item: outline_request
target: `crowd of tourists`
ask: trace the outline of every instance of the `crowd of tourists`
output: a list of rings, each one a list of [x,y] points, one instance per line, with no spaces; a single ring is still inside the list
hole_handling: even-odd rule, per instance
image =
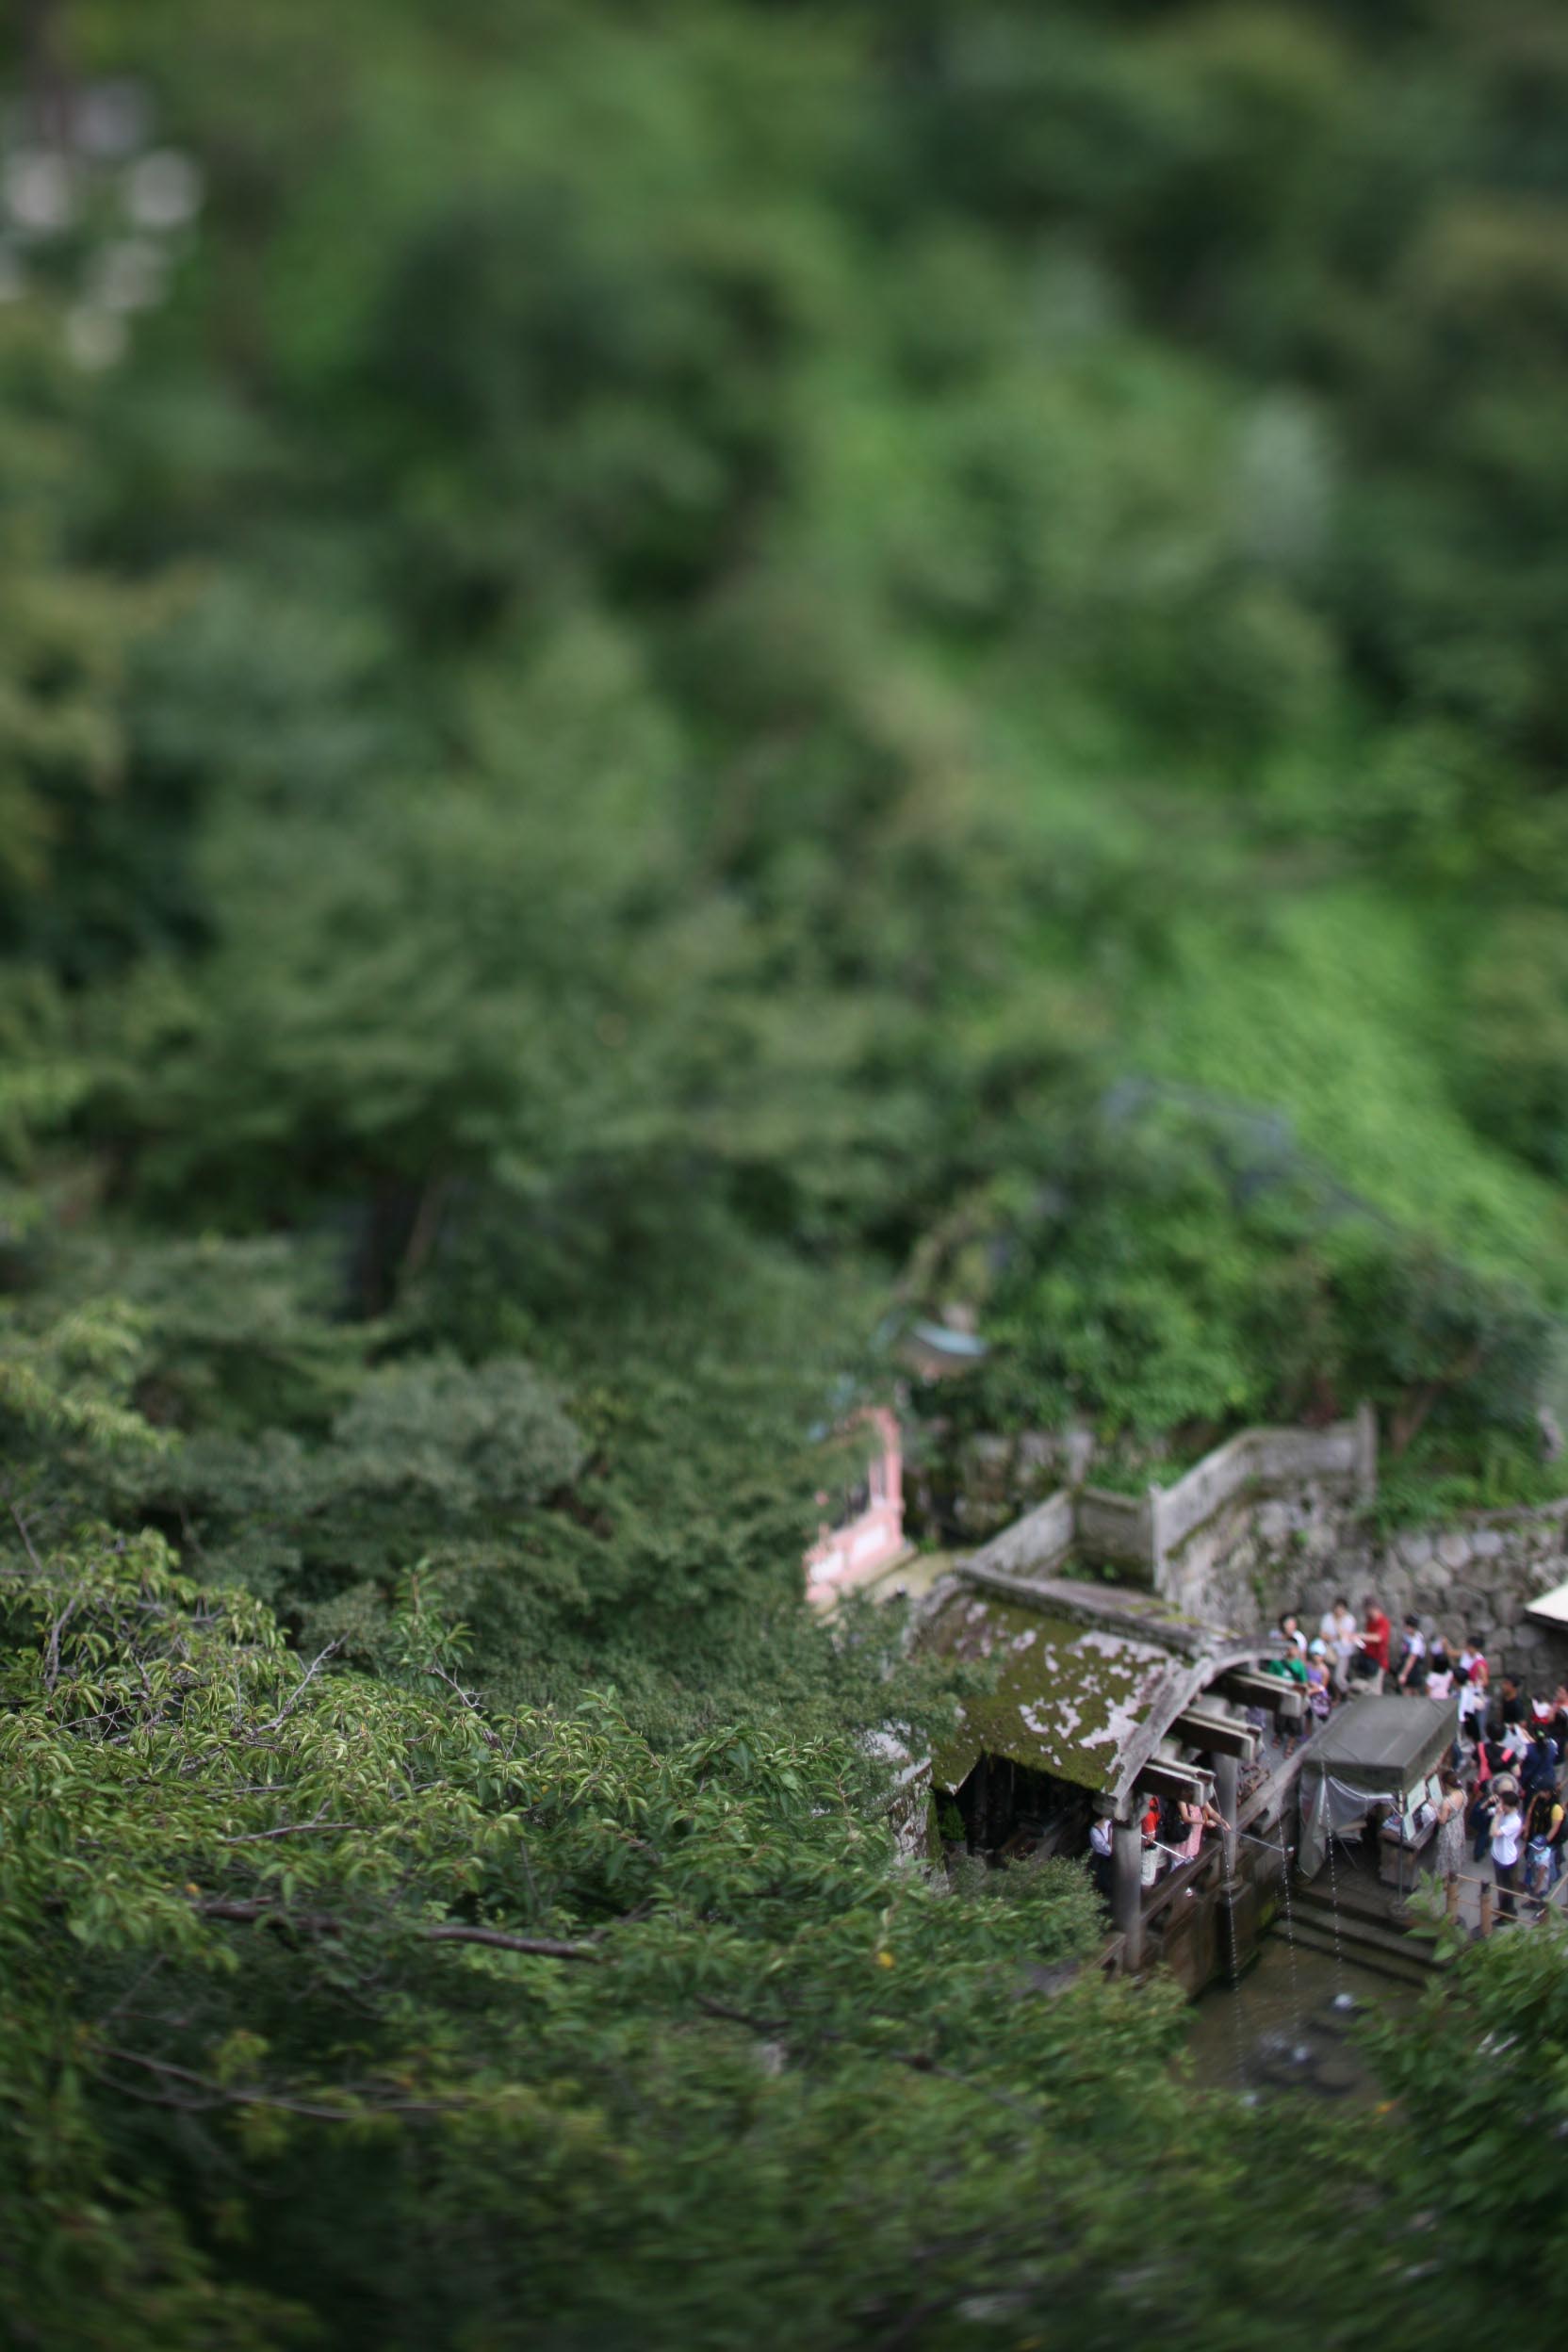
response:
[[[1225,1821],[1212,1802],[1196,1797],[1185,1799],[1146,1794],[1139,1818],[1142,1882],[1152,1886],[1168,1869],[1179,1869],[1199,1856],[1206,1834],[1224,1831]],[[1109,1817],[1096,1817],[1090,1830],[1089,1844],[1092,1874],[1102,1897],[1109,1902],[1113,1832]]]
[[[1562,1874],[1568,1819],[1561,1789],[1568,1755],[1568,1685],[1528,1696],[1514,1674],[1494,1675],[1478,1637],[1472,1631],[1455,1652],[1439,1630],[1428,1633],[1415,1614],[1405,1614],[1398,1635],[1375,1597],[1365,1598],[1360,1621],[1343,1595],[1323,1612],[1315,1635],[1308,1635],[1297,1611],[1282,1616],[1268,1670],[1300,1683],[1306,1695],[1301,1736],[1310,1738],[1341,1701],[1358,1690],[1458,1701],[1457,1731],[1432,1817],[1436,1873],[1447,1886],[1463,1878],[1489,1877],[1495,1889],[1498,1920],[1516,1919],[1518,1889],[1543,1903]]]
[[[1424,1843],[1429,1838],[1437,1876],[1446,1886],[1478,1877],[1494,1887],[1498,1921],[1515,1921],[1520,1891],[1531,1899],[1535,1916],[1562,1875],[1568,1826],[1562,1786],[1568,1762],[1568,1684],[1549,1695],[1527,1695],[1514,1674],[1494,1675],[1480,1641],[1473,1632],[1453,1651],[1440,1631],[1428,1632],[1414,1614],[1406,1614],[1397,1632],[1375,1597],[1365,1597],[1359,1618],[1347,1596],[1339,1596],[1309,1633],[1296,1610],[1282,1616],[1265,1670],[1298,1683],[1305,1695],[1299,1729],[1284,1734],[1287,1756],[1326,1723],[1336,1707],[1358,1692],[1387,1692],[1457,1702],[1457,1729],[1435,1804],[1418,1815]],[[1139,1818],[1144,1885],[1197,1858],[1206,1836],[1226,1828],[1218,1809],[1204,1798],[1147,1795]],[[1090,1829],[1090,1866],[1102,1896],[1110,1896],[1112,1823],[1102,1818]],[[1250,1720],[1266,1729],[1266,1710],[1250,1710]]]

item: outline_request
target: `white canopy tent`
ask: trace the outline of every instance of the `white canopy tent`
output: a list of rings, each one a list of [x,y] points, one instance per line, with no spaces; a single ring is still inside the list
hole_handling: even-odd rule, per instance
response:
[[[1559,1630],[1568,1631],[1568,1582],[1557,1586],[1527,1604],[1526,1613],[1531,1620]]]

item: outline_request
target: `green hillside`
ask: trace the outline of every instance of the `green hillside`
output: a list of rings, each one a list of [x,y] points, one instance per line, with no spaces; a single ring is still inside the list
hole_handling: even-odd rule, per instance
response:
[[[43,0],[0,37],[0,1543],[7,1603],[0,2071],[15,2128],[0,2307],[18,2344],[165,2351],[294,2342],[483,2347],[1052,2344],[1069,2310],[1080,2343],[1225,2344],[1233,2310],[1279,2344],[1390,2341],[1411,2295],[1377,2250],[1439,2196],[1428,2297],[1461,2341],[1505,2266],[1544,2323],[1561,2303],[1535,2206],[1466,2205],[1408,2072],[1377,2149],[1177,2095],[1174,2010],[1088,1984],[1020,2010],[1017,1968],[1084,1955],[1096,1930],[1076,1876],[936,1899],[892,1863],[872,1728],[939,1723],[952,1691],[885,1618],[831,1636],[806,1616],[799,1568],[842,1415],[891,1388],[900,1319],[968,1308],[991,1345],[982,1372],[924,1398],[917,1536],[951,1540],[953,1447],[973,1433],[1090,1425],[1113,1479],[1253,1419],[1380,1409],[1391,1514],[1543,1497],[1568,1307],[1568,20],[1546,1],[1364,0]],[[1278,2272],[1233,2227],[1247,2167],[1274,2165],[1301,2258]],[[1474,1994],[1560,2035],[1561,1988],[1519,1956]],[[1187,2184],[1147,2272],[1121,2261],[1152,2180]],[[443,1921],[613,1956],[437,1950]],[[1323,2262],[1331,2232],[1366,2290],[1350,2323]]]

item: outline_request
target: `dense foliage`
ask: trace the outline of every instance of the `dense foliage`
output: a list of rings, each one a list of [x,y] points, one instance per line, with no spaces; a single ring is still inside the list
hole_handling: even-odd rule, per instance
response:
[[[160,1539],[91,1535],[8,1585],[0,1817],[0,2069],[8,2248],[0,2293],[8,2341],[40,2346],[259,2347],[297,2343],[714,2346],[917,2343],[935,2346],[1158,2341],[1179,2345],[1396,2342],[1415,2283],[1446,2298],[1432,2341],[1468,2343],[1491,2308],[1491,2269],[1434,2228],[1447,2214],[1494,2247],[1544,2325],[1561,2311],[1549,2180],[1509,2183],[1509,2115],[1546,2152],[1562,2130],[1563,1970],[1555,1937],[1528,1936],[1386,2052],[1408,2112],[1386,2106],[1351,2129],[1192,2094],[1178,2068],[1180,1995],[1100,1979],[1089,1887],[1071,1864],[1001,1873],[955,1889],[896,1861],[866,1754],[842,1740],[728,1729],[654,1749],[603,1696],[561,1714],[485,1708],[463,1684],[458,1643],[408,1591],[379,1677],[293,1656],[264,1604],[181,1577]],[[1469,2050],[1520,2052],[1453,2094],[1454,2013]],[[1260,2180],[1288,2218],[1258,2210]]]
[[[1070,2312],[1084,2342],[1372,2341],[1429,2295],[1459,2332],[1487,2318],[1485,2255],[1420,2220],[1453,2209],[1426,2084],[1405,2066],[1376,2139],[1194,2103],[1173,2085],[1171,2009],[1064,1973],[1093,1941],[1081,1886],[1048,1876],[938,1898],[893,1861],[870,1731],[927,1723],[947,1702],[883,1620],[829,1639],[803,1611],[798,1566],[835,1424],[890,1382],[900,1318],[961,1305],[991,1341],[983,1371],[942,1391],[918,1488],[940,1534],[942,1443],[1082,1420],[1133,1462],[1257,1417],[1379,1406],[1396,1507],[1538,1492],[1537,1408],[1564,1401],[1568,501],[1568,28],[1549,1],[1154,0],[674,0],[55,2],[1,32],[8,224],[0,245],[0,1563],[5,1577],[6,2325],[42,2346],[340,2343],[1028,2345]],[[60,218],[27,155],[71,93],[131,91],[142,160],[188,156],[206,201],[126,241],[105,132]],[[1473,2041],[1522,2000],[1559,2052],[1556,1977],[1468,1979],[1459,2021]],[[1305,2258],[1237,2225],[1242,2184],[1266,2173]],[[1531,2221],[1511,2275],[1544,2322],[1561,2299]]]

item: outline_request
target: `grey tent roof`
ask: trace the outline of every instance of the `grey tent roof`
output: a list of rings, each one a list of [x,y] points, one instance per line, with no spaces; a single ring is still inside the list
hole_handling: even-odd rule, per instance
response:
[[[1457,1732],[1457,1700],[1436,1701],[1425,1697],[1361,1696],[1345,1705],[1312,1740],[1302,1765],[1304,1772],[1330,1774],[1340,1781],[1395,1794],[1425,1779],[1446,1755]]]

